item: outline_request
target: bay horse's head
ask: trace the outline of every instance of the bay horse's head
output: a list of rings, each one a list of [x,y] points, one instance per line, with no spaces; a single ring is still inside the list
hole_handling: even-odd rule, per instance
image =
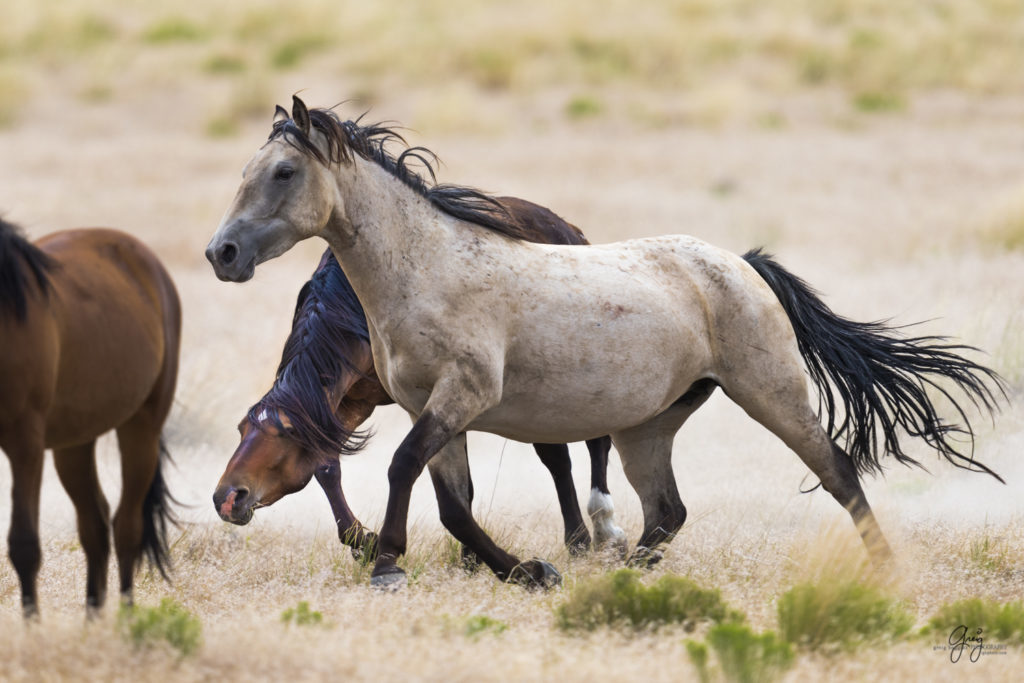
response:
[[[300,241],[319,234],[339,205],[340,197],[330,168],[347,157],[344,126],[333,113],[325,110],[309,111],[299,97],[294,97],[291,117],[281,106],[277,107],[273,129],[267,141],[243,169],[243,179],[235,197],[205,252],[220,280],[243,282],[251,279],[258,264],[283,254]]]
[[[222,476],[214,496],[214,503],[223,520],[243,525],[249,521],[256,507],[266,506],[306,486],[318,467],[342,454],[359,452],[369,435],[356,431],[375,406],[387,398],[375,377],[365,314],[350,284],[330,250],[326,250],[312,278],[301,289],[296,304],[291,331],[284,348],[273,387],[250,410],[239,425],[241,439]]]
[[[225,521],[244,526],[251,520],[255,509],[271,505],[285,496],[300,490],[308,484],[321,462],[303,451],[302,447],[288,432],[287,422],[281,430],[270,419],[256,425],[247,416],[239,425],[241,440],[219,482],[213,497],[214,504],[221,518]]]

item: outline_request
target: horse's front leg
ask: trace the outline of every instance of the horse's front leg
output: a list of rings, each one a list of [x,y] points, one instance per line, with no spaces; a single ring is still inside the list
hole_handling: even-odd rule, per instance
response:
[[[374,533],[365,529],[350,508],[344,495],[341,484],[340,461],[336,456],[329,459],[317,468],[314,474],[317,482],[323,490],[331,507],[337,527],[339,539],[343,544],[350,547],[353,557],[357,560],[375,560],[377,538]]]
[[[371,578],[371,585],[378,587],[397,587],[405,582],[405,572],[395,564],[398,557],[406,552],[408,511],[412,487],[429,460],[449,442],[461,429],[463,422],[444,417],[430,407],[430,404],[419,417],[395,453],[388,470],[389,494],[384,520],[379,536],[379,552]]]

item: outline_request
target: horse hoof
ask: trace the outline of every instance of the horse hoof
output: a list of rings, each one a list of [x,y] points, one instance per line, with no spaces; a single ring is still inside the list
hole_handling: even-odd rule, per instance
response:
[[[654,549],[650,549],[643,546],[638,546],[631,557],[627,561],[627,566],[639,569],[650,569],[664,558],[662,551]]]
[[[479,556],[473,551],[464,545],[463,544],[460,551],[461,557],[460,563],[463,570],[468,573],[474,573],[479,570],[481,563]]]
[[[549,589],[560,585],[562,581],[561,575],[553,565],[540,559],[535,558],[516,565],[511,571],[507,582],[520,584],[528,588],[536,588]]]
[[[592,543],[590,534],[586,527],[582,527],[574,533],[568,534],[565,539],[565,545],[571,557],[582,557],[589,553]]]
[[[385,592],[395,592],[400,590],[407,585],[407,580],[405,572],[396,566],[389,568],[380,574],[374,573],[371,577],[370,583],[372,588]]]
[[[372,532],[366,532],[361,543],[357,545],[350,546],[350,550],[353,557],[357,562],[367,563],[375,561],[377,557],[378,540],[377,535]]]
[[[586,556],[589,553],[590,545],[589,541],[583,540],[567,543],[567,549],[570,556],[578,558]]]

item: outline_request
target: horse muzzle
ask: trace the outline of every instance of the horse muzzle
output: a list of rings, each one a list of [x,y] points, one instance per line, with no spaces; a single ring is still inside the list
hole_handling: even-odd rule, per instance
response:
[[[211,242],[205,252],[206,257],[210,262],[218,278],[223,281],[242,282],[250,280],[254,274],[256,263],[256,259],[254,255],[246,257],[237,242],[226,240],[218,243]]]
[[[246,525],[251,521],[255,509],[260,507],[255,497],[252,496],[247,488],[241,487],[224,486],[218,489],[213,496],[214,505],[222,520],[238,525]]]

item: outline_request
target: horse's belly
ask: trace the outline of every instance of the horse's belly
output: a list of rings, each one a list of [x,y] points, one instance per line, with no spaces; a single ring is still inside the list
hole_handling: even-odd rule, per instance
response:
[[[151,394],[162,369],[164,350],[159,326],[145,324],[143,320],[133,319],[131,312],[117,307],[106,306],[95,312],[96,317],[82,316],[66,328],[61,343],[59,368],[53,402],[47,417],[47,446],[52,447],[75,445],[92,439],[123,424],[136,413]]]

